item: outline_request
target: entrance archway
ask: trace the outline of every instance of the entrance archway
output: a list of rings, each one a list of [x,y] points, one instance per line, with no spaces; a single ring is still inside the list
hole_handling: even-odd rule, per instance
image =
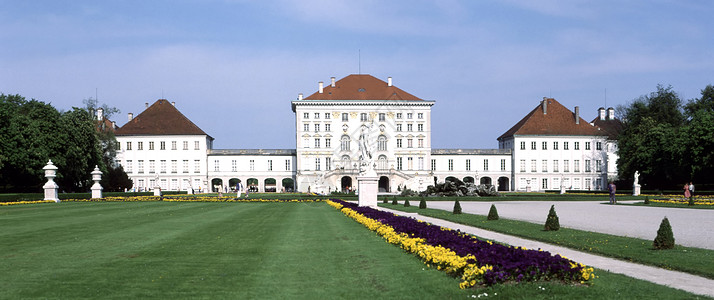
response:
[[[459,181],[458,180],[457,178],[452,176],[449,176],[445,178],[445,182],[451,182],[455,183]]]
[[[294,180],[291,178],[285,178],[283,179],[282,180],[282,186],[284,191],[287,192],[293,192],[294,188]]]
[[[247,187],[248,191],[253,192],[258,192],[258,183],[259,183],[258,179],[254,178],[249,178],[247,181]]]
[[[229,189],[234,192],[236,191],[236,188],[237,184],[241,182],[241,180],[237,178],[230,178],[228,184],[229,182]]]
[[[480,180],[480,184],[485,185],[491,185],[492,183],[492,179],[489,177],[481,177]]]
[[[390,186],[389,188],[390,181],[389,183],[389,178],[385,176],[381,176],[379,179],[378,186],[378,192],[385,192],[385,193],[390,191]]]
[[[218,192],[220,188],[221,190],[223,187],[223,180],[219,178],[213,178],[211,182],[212,192]]]
[[[347,192],[351,190],[352,190],[352,178],[349,176],[343,176],[341,179],[341,188],[342,192]]]
[[[499,191],[508,191],[510,188],[509,178],[507,177],[500,177],[498,180],[499,185],[498,190]]]
[[[267,192],[276,192],[277,187],[276,186],[276,180],[273,178],[268,178],[264,180],[264,191]]]
[[[463,178],[463,182],[468,184],[469,183],[474,184],[475,180],[474,178],[470,176],[467,176]]]

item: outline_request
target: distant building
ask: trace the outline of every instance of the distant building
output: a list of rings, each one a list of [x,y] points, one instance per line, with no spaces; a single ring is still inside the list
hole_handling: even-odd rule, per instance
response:
[[[616,176],[615,166],[618,128],[621,124],[611,114],[588,123],[580,118],[578,108],[573,113],[553,99],[547,98],[535,109],[498,139],[499,149],[431,149],[431,108],[436,101],[421,99],[393,85],[391,76],[386,82],[369,75],[350,75],[339,80],[332,77],[329,84],[318,83],[318,90],[307,97],[300,95],[291,104],[296,124],[296,147],[292,149],[213,149],[213,139],[176,109],[175,104],[161,98],[136,117],[129,113],[129,122],[114,132],[120,145],[117,159],[134,183],[134,190],[149,190],[157,186],[165,190],[231,190],[240,181],[244,187],[261,192],[280,192],[293,191],[326,193],[356,190],[362,144],[367,144],[379,179],[379,192],[394,193],[404,188],[423,190],[437,182],[456,179],[466,182],[495,185],[500,191],[530,190],[537,191],[559,189],[562,183],[569,190],[603,190],[608,177]]]

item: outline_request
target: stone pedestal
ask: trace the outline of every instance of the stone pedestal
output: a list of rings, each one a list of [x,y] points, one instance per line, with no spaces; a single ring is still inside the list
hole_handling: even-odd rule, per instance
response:
[[[153,190],[153,195],[156,196],[161,196],[161,187],[159,186],[155,186]]]
[[[637,184],[633,186],[633,194],[631,195],[635,196],[639,196],[641,192],[641,185]]]
[[[378,183],[379,177],[375,176],[357,176],[359,196],[358,197],[358,205],[360,206],[377,207],[377,203]]]
[[[46,184],[43,186],[44,192],[44,200],[51,200],[59,203],[60,201],[58,197],[58,185],[53,181],[56,176],[56,172],[58,168],[49,160],[47,165],[42,169],[45,170],[45,176],[48,180]]]
[[[566,192],[566,190],[564,186],[561,186],[560,189],[560,194],[565,194]]]
[[[103,189],[99,182],[101,181],[101,177],[102,173],[98,168],[99,167],[95,165],[95,169],[91,172],[92,176],[92,180],[94,181],[93,187],[92,185],[91,190],[92,195],[91,198],[102,198],[102,191]]]

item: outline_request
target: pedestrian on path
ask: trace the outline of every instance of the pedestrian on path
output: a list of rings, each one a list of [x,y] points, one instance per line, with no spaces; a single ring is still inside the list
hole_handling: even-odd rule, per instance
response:
[[[689,184],[687,183],[686,182],[683,189],[684,191],[684,197],[685,199],[689,199],[691,196],[690,190],[689,188]]]
[[[610,204],[616,204],[616,200],[615,196],[616,192],[616,186],[611,180],[608,185],[608,189],[610,197]]]
[[[692,197],[694,197],[695,186],[694,188],[693,182],[690,181],[689,184],[690,197],[694,198]]]

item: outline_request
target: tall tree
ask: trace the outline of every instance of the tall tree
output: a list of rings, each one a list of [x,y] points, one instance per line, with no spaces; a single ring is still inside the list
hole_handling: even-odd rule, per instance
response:
[[[714,86],[709,85],[701,91],[701,98],[690,100],[684,108],[687,123],[681,133],[682,141],[686,146],[680,149],[681,164],[685,166],[689,176],[688,180],[695,180],[701,182],[714,182]]]

